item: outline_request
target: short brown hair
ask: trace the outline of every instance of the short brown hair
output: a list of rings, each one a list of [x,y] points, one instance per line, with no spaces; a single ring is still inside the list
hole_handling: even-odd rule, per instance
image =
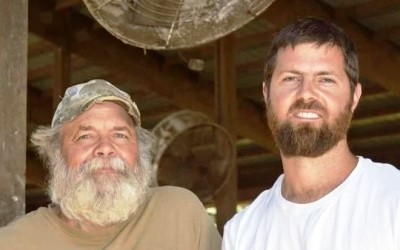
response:
[[[276,66],[276,56],[280,48],[285,48],[288,46],[294,47],[299,44],[306,43],[314,43],[319,46],[327,44],[340,48],[343,53],[345,66],[345,70],[350,82],[351,93],[354,93],[355,87],[357,85],[359,77],[359,71],[357,53],[354,43],[344,31],[343,29],[333,23],[313,17],[309,17],[300,19],[279,31],[272,41],[266,60],[264,71],[263,79],[269,90],[272,74]]]

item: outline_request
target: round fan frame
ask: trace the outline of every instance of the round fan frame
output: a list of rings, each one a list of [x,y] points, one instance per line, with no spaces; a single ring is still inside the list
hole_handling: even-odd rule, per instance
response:
[[[158,180],[163,177],[161,185],[174,185],[183,187],[191,190],[204,202],[211,201],[226,183],[232,168],[232,160],[235,146],[232,137],[225,129],[209,119],[207,116],[199,112],[188,110],[183,110],[174,113],[166,117],[155,126],[153,130],[157,137],[156,150],[154,161],[155,166],[158,168]],[[208,172],[193,182],[185,182],[180,178],[176,178],[177,175],[184,174],[190,181],[190,176],[194,176],[199,177],[198,173],[202,171],[196,161],[190,166],[185,165],[183,166],[177,165],[175,161],[173,167],[164,162],[168,159],[164,157],[169,157],[168,152],[169,148],[179,141],[182,135],[185,136],[198,129],[202,129],[204,133],[212,132],[218,135],[212,139],[214,143],[218,145],[213,153],[222,157],[207,165],[207,171],[209,171],[209,165],[223,163],[220,169],[214,169],[215,171]],[[189,143],[178,146],[184,149],[181,156],[185,161],[189,154],[193,153]],[[211,179],[218,183],[204,183],[205,180],[212,182]],[[217,172],[221,175],[209,177]],[[192,187],[196,184],[201,184],[200,187]],[[170,171],[172,170],[182,171],[180,173]],[[201,153],[198,153],[198,157],[201,157]],[[207,188],[201,189],[207,184]],[[218,148],[222,143],[223,147]],[[195,145],[197,148],[199,145]],[[208,159],[206,156],[204,159]]]
[[[163,50],[190,48],[216,40],[238,29],[259,15],[272,4],[273,0],[83,0],[91,15],[110,33],[125,43],[138,47],[146,49]]]

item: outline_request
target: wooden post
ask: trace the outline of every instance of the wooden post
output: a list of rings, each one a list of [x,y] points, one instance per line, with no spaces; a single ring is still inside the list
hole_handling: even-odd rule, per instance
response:
[[[53,84],[53,110],[55,110],[63,95],[66,90],[70,84],[71,66],[71,34],[70,9],[64,9],[59,11],[56,21],[62,24],[58,27],[63,27],[57,32],[61,32],[62,41],[61,46],[57,48],[55,52],[54,77],[55,80]]]
[[[4,226],[16,217],[25,214],[25,180],[26,158],[26,125],[27,71],[28,8],[28,0],[0,0],[0,99],[0,226]]]
[[[236,143],[236,114],[237,110],[236,91],[235,53],[235,39],[233,35],[229,35],[216,42],[216,51],[215,55],[216,59],[215,76],[215,95],[216,121],[230,133],[235,143]],[[236,213],[237,195],[237,177],[236,154],[236,149],[235,147],[233,163],[231,167],[230,175],[226,184],[217,195],[216,199],[217,215],[217,227],[221,234],[223,233],[223,225]]]

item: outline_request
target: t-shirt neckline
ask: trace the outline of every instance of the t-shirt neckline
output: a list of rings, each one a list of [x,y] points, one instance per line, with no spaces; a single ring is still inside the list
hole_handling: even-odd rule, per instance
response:
[[[282,188],[282,184],[284,177],[283,173],[276,181],[273,187],[274,198],[279,206],[285,210],[288,209],[296,209],[301,210],[305,209],[308,210],[322,206],[326,203],[329,202],[339,196],[344,188],[350,183],[352,179],[356,178],[360,173],[362,171],[365,159],[361,156],[357,156],[358,160],[356,166],[347,178],[343,182],[330,192],[321,198],[315,201],[307,203],[298,203],[292,202],[283,197],[281,192]]]

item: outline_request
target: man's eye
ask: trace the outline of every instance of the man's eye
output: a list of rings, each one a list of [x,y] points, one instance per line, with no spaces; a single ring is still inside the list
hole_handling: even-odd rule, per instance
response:
[[[324,83],[335,83],[335,80],[331,78],[330,78],[325,77],[320,80],[320,81]]]
[[[121,133],[116,133],[115,136],[117,138],[128,138],[125,134]]]
[[[288,77],[284,77],[283,80],[283,81],[288,82],[295,81],[299,80],[298,77],[294,76],[286,76]]]
[[[77,138],[78,141],[88,139],[90,138],[90,135],[89,134],[85,134],[80,136]]]

